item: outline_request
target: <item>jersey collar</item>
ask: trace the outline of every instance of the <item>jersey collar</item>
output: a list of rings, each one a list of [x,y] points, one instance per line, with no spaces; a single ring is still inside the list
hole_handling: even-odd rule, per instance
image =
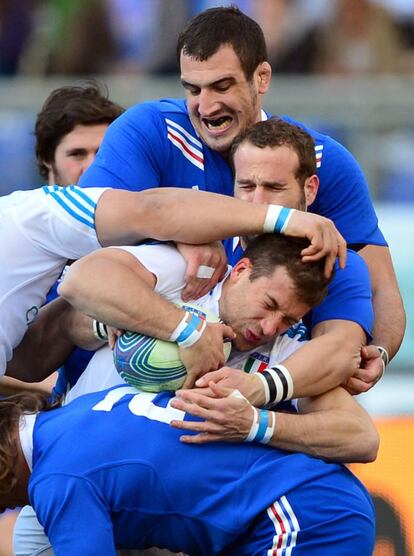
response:
[[[26,461],[30,471],[32,471],[33,451],[33,432],[35,421],[37,414],[26,414],[20,418],[19,427],[19,432],[21,447]]]

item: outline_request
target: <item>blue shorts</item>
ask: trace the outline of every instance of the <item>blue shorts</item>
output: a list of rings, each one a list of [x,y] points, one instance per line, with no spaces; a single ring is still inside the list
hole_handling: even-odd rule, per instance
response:
[[[224,552],[224,556],[372,556],[375,543],[375,515],[372,501],[367,491],[357,478],[344,468],[332,474],[307,483],[282,497],[255,519],[246,535],[233,546]]]

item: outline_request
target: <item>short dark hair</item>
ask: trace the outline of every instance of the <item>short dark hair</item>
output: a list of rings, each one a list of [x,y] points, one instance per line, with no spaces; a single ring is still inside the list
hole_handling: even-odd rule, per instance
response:
[[[243,13],[235,6],[230,7],[220,7],[208,9],[193,17],[178,37],[177,48],[177,57],[179,63],[181,52],[200,61],[205,61],[217,52],[222,45],[230,45],[238,57],[246,79],[250,81],[258,65],[268,59],[266,44],[263,32],[259,24]]]
[[[16,436],[19,426],[20,418],[26,414],[34,414],[40,411],[52,409],[59,406],[61,402],[50,402],[46,394],[34,393],[28,393],[19,394],[0,400],[0,493],[9,492],[15,487],[18,480],[16,469],[16,463],[18,455],[18,442],[16,442]]]
[[[252,281],[263,276],[271,276],[276,267],[285,267],[295,286],[296,293],[300,300],[311,307],[318,305],[323,300],[327,293],[327,288],[332,278],[325,278],[325,258],[312,262],[302,262],[300,254],[303,249],[309,246],[309,239],[295,238],[274,234],[263,234],[253,239],[248,245],[244,254],[250,261],[252,265],[250,280]]]
[[[237,150],[242,143],[249,143],[259,148],[264,148],[268,147],[272,148],[285,145],[293,149],[297,154],[299,161],[298,167],[295,176],[303,186],[306,179],[317,172],[316,165],[315,146],[313,138],[304,130],[298,126],[289,123],[279,118],[270,118],[270,119],[254,124],[239,134],[234,140],[231,147],[229,156],[231,165],[234,172],[234,157]]]
[[[50,164],[54,161],[55,151],[62,138],[73,130],[76,125],[90,125],[109,124],[125,111],[121,106],[109,100],[107,89],[95,82],[89,82],[84,85],[74,86],[64,86],[53,91],[46,100],[37,116],[35,127],[35,135],[36,141],[35,150],[38,167],[41,176],[47,179],[49,170],[45,163]]]

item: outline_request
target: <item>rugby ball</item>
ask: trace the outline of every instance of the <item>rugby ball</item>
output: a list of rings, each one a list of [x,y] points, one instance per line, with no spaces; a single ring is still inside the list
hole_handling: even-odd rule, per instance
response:
[[[130,385],[147,392],[174,391],[182,386],[186,377],[186,370],[179,356],[179,350],[176,342],[165,341],[134,332],[126,331],[117,340],[113,353],[115,366],[120,376]],[[219,318],[211,312],[192,304],[181,304],[182,308],[193,313],[211,323],[220,322]],[[231,350],[231,342],[224,342],[224,349],[225,362],[228,358]]]

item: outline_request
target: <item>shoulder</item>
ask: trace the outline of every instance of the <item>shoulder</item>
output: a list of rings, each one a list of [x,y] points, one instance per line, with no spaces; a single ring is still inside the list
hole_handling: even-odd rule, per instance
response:
[[[184,99],[162,99],[141,103],[133,106],[127,110],[111,124],[109,129],[112,131],[122,130],[124,132],[129,129],[144,134],[148,137],[155,133],[159,133],[165,138],[171,139],[170,134],[176,135],[184,140],[201,149],[202,145],[198,138],[190,119]]]
[[[340,269],[338,264],[336,262],[335,273],[332,280],[330,289],[337,284],[341,283],[357,285],[367,288],[371,291],[370,278],[368,266],[362,257],[356,252],[351,249],[347,249],[347,262],[344,269]]]
[[[145,268],[155,276],[156,280],[155,290],[170,299],[174,299],[180,296],[181,289],[184,287],[185,282],[186,262],[173,243],[161,242],[151,240],[136,246],[123,246],[122,249],[127,251],[133,255]]]
[[[155,120],[164,120],[170,118],[179,120],[183,122],[189,121],[188,114],[184,100],[176,99],[162,99],[158,100],[153,100],[144,102],[133,106],[124,112],[115,122],[124,120],[132,122],[138,122],[141,118],[145,118]]]
[[[357,172],[361,172],[359,165],[354,157],[347,148],[330,136],[322,133],[303,123],[293,119],[283,114],[282,119],[303,129],[313,137],[315,144],[315,150],[317,161],[317,166],[318,170],[329,169],[332,161],[332,157],[335,157],[335,171],[337,172],[343,168],[343,164],[347,169],[352,169]]]
[[[374,316],[373,311],[370,279],[368,267],[362,257],[352,250],[348,250],[347,264],[344,270],[337,268],[328,290],[328,295],[322,303],[311,311],[311,327],[325,320],[345,320],[352,321],[360,325],[369,337],[372,329]]]

